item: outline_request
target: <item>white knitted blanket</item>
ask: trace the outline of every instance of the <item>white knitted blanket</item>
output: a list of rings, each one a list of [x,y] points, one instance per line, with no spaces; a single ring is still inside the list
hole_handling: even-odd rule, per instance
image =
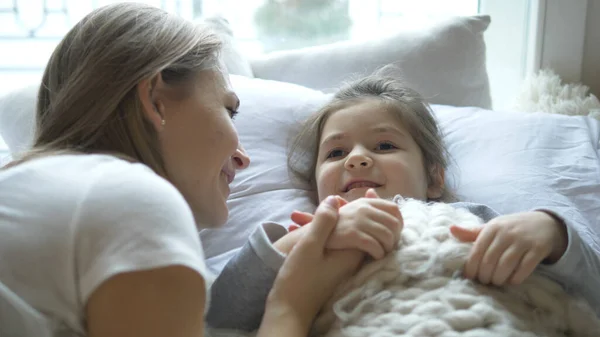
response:
[[[460,274],[472,244],[459,243],[450,233],[449,226],[455,224],[465,227],[479,226],[483,223],[479,218],[465,210],[455,209],[444,203],[427,204],[414,200],[404,200],[399,197],[398,202],[403,214],[405,224],[397,250],[385,258],[366,265],[358,274],[343,285],[315,322],[314,335],[324,336],[373,337],[393,336],[438,337],[468,336],[473,337],[521,337],[540,336],[551,337],[600,336],[600,322],[588,305],[568,294],[556,283],[541,275],[534,274],[521,285],[497,287],[481,285],[461,278]]]

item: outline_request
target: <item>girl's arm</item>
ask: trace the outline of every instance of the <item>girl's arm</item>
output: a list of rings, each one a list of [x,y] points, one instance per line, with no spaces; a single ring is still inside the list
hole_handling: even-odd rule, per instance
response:
[[[586,242],[581,239],[580,232],[589,226],[587,222],[575,208],[568,208],[556,209],[552,207],[543,207],[532,211],[545,213],[555,219],[554,227],[557,233],[556,239],[552,239],[552,244],[547,256],[541,258],[542,262],[533,267],[537,270],[562,285],[565,289],[586,299],[600,317],[600,291],[597,286],[600,282],[600,253],[591,248]],[[499,215],[487,207],[481,205],[465,203],[457,203],[452,206],[468,209],[475,214],[483,218],[486,223]],[[466,241],[476,241],[477,235],[458,235]],[[524,238],[520,234],[518,238]]]
[[[563,221],[566,230],[567,240],[566,250],[564,252],[555,263],[543,263],[539,265],[537,270],[564,286],[568,291],[573,292],[586,299],[599,317],[600,315],[600,290],[597,285],[600,285],[600,252],[594,251],[587,243],[583,241],[579,233],[582,229],[575,226],[573,221],[569,221],[568,215],[563,215],[553,209],[549,211]]]
[[[226,265],[210,287],[210,303],[206,317],[207,326],[214,329],[225,329],[249,332],[258,329],[265,309],[265,303],[280,268],[284,264],[285,256],[274,247],[273,242],[285,235],[287,231],[284,227],[274,223],[265,223],[258,227],[251,235],[246,243]]]

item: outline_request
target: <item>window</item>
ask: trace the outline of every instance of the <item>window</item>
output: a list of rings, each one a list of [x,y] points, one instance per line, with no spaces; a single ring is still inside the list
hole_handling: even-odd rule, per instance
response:
[[[349,39],[365,39],[404,27],[417,28],[425,22],[447,15],[470,15],[478,12],[478,0],[458,0],[454,1],[440,0],[415,1],[411,0],[153,0],[138,1],[156,6],[190,19],[217,14],[223,15],[230,21],[236,37],[248,55],[278,50],[295,48]],[[119,1],[111,0],[0,0],[0,50],[7,51],[0,54],[0,94],[32,82],[39,78],[48,59],[59,40],[74,24],[93,9],[108,4]]]
[[[40,78],[46,63],[55,47],[66,32],[78,21],[93,9],[111,3],[120,1],[92,0],[0,0],[0,64],[0,94],[31,83]],[[154,5],[190,18],[193,14],[193,2],[189,0],[138,1]]]
[[[297,48],[351,39],[366,39],[407,27],[416,29],[428,21],[451,15],[472,15],[478,12],[478,0],[423,0],[419,1],[409,0],[245,0],[203,0],[202,12],[205,15],[220,14],[227,18],[231,25],[235,36],[241,43],[242,48],[250,55],[277,50]]]

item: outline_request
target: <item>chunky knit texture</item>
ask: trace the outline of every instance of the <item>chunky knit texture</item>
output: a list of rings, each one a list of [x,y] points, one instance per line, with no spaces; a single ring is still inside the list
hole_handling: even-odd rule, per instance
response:
[[[551,337],[600,336],[600,322],[586,303],[566,293],[558,284],[543,276],[534,273],[522,285],[497,287],[483,285],[463,279],[460,274],[472,245],[458,242],[450,233],[449,228],[453,223],[468,228],[482,225],[482,221],[472,213],[442,203],[426,204],[419,201],[396,198],[404,218],[404,226],[398,248],[386,258],[369,263],[354,277],[342,286],[317,319],[313,330],[314,335],[358,337],[408,336],[421,337],[448,337],[459,336],[482,337],[523,337],[540,336]]]

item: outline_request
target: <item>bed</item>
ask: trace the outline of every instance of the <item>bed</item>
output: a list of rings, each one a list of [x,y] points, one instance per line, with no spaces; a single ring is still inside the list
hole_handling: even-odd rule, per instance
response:
[[[240,113],[235,122],[242,142],[251,159],[251,167],[238,173],[233,183],[229,200],[230,219],[223,228],[202,230],[200,234],[210,269],[217,273],[260,223],[268,221],[288,223],[291,210],[314,211],[313,188],[288,175],[286,162],[288,140],[297,132],[299,123],[330,97],[332,91],[344,81],[358,74],[366,74],[388,63],[394,63],[402,70],[400,75],[428,99],[444,132],[452,163],[448,173],[449,185],[462,200],[486,204],[502,214],[549,206],[562,208],[576,220],[578,232],[586,243],[600,253],[600,122],[587,114],[600,105],[593,96],[581,116],[569,116],[569,111],[553,110],[553,112],[496,111],[492,108],[489,83],[486,71],[484,33],[491,21],[487,15],[449,19],[418,31],[403,31],[365,41],[342,43],[287,52],[278,52],[247,60],[239,49],[224,20],[214,19],[206,21],[220,32],[226,42],[224,59],[231,76],[231,84],[241,100]],[[0,132],[13,154],[27,149],[31,142],[36,83],[0,98]]]

